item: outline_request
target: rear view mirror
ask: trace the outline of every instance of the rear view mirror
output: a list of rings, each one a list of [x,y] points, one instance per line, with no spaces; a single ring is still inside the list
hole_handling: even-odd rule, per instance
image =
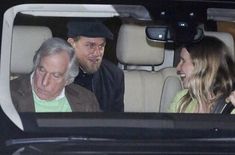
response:
[[[177,28],[170,28],[167,26],[150,26],[146,27],[146,30],[145,30],[147,38],[148,39],[152,41],[159,42],[172,42],[180,44],[183,44],[192,42],[196,42],[200,40],[201,40],[204,35],[203,30],[200,28],[195,28],[195,29],[188,27],[181,23]]]
[[[150,27],[146,27],[146,34],[148,39],[152,41],[163,42],[168,42],[172,40],[172,37],[170,36],[170,32],[168,27],[166,26],[152,26]]]

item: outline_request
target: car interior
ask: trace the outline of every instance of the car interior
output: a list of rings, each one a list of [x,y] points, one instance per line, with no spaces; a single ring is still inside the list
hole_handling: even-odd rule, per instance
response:
[[[175,68],[173,66],[173,56],[165,55],[166,51],[164,43],[154,42],[146,39],[145,28],[146,26],[130,24],[122,24],[119,31],[118,36],[116,52],[119,62],[119,66],[123,67],[125,80],[124,110],[127,112],[167,112],[167,109],[171,101],[178,91],[182,89],[181,83],[179,77],[177,76]],[[170,52],[174,54],[172,51],[167,51]]]
[[[171,101],[177,92],[182,89],[180,80],[173,65],[173,59],[169,59],[169,57],[165,55],[165,50],[164,43],[160,43],[147,40],[145,36],[145,26],[142,26],[130,24],[122,24],[119,31],[116,48],[116,52],[119,63],[119,67],[124,69],[125,75],[125,91],[124,112],[167,112],[167,109]],[[43,26],[29,26],[17,25],[13,27],[11,59],[11,80],[22,74],[28,74],[31,72],[33,65],[33,57],[35,52],[39,47],[43,41],[53,36],[50,28]],[[163,59],[166,58],[170,60],[170,62]],[[173,51],[167,51],[170,52],[174,55]],[[136,95],[132,95],[134,91]],[[23,43],[27,41],[27,44]]]
[[[125,83],[124,108],[124,112],[167,112],[169,105],[178,91],[182,89],[180,78],[177,76],[175,66],[173,66],[174,62],[174,55],[176,52],[172,49],[167,49],[166,43],[153,41],[146,38],[145,30],[146,26],[131,23],[131,24],[124,23],[119,28],[116,46],[116,54],[118,61],[118,66],[124,71]],[[15,25],[13,28],[12,40],[11,63],[11,80],[22,74],[28,74],[31,72],[33,65],[33,58],[35,51],[40,47],[41,43],[52,36],[52,32],[50,28],[45,26],[19,25]],[[234,42],[231,34],[224,32],[220,32],[204,31],[204,34],[217,37],[224,41],[231,51],[234,51]],[[136,95],[132,95],[134,91]],[[234,56],[233,52],[230,53]]]
[[[177,50],[172,46],[172,42],[153,40],[152,38],[148,38],[146,31],[147,27],[158,26],[156,23],[149,23],[144,20],[143,21],[135,19],[133,23],[133,18],[128,19],[120,16],[118,18],[122,21],[119,27],[117,27],[114,33],[116,34],[116,42],[111,44],[115,46],[115,52],[113,52],[117,60],[117,66],[124,70],[125,80],[124,111],[127,112],[166,112],[173,98],[178,91],[182,89],[182,86],[179,78],[176,73],[177,57]],[[32,62],[34,53],[44,40],[53,36],[58,36],[52,26],[45,24],[46,20],[37,25],[34,24],[37,19],[41,20],[41,18],[48,19],[45,17],[38,18],[37,16],[33,18],[33,23],[28,23],[26,19],[30,16],[21,14],[20,18],[23,17],[23,22],[19,22],[18,16],[14,19],[16,23],[13,27],[12,35],[10,60],[10,79],[14,79],[21,74],[29,73],[32,69]],[[215,32],[203,30],[205,35],[213,35],[223,40],[227,44],[231,51],[234,51],[234,43],[233,36],[227,32]],[[204,29],[203,25],[198,25]],[[231,53],[234,57],[234,52]],[[66,27],[65,22],[63,26]]]

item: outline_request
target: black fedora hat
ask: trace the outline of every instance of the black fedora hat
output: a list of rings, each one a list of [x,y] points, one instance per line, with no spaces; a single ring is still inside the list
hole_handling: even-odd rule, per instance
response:
[[[74,21],[69,21],[67,25],[67,29],[68,29],[67,33],[67,37],[75,37],[79,36],[94,37],[102,37],[113,40],[113,35],[111,31],[100,21],[94,20],[72,20]]]

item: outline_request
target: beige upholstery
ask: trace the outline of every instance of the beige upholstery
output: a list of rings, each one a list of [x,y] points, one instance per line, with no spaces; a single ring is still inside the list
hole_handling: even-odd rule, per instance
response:
[[[120,62],[125,64],[146,65],[153,65],[160,64],[163,62],[164,52],[164,44],[162,43],[147,42],[145,32],[145,27],[143,26],[129,25],[123,24],[125,25],[122,25],[119,31],[118,43],[117,50],[117,57]]]
[[[118,37],[117,48],[117,57],[120,63],[125,66],[124,74],[125,76],[125,84],[124,107],[124,112],[166,112],[170,102],[175,95],[181,88],[181,84],[179,78],[177,77],[175,68],[171,67],[166,68],[155,71],[155,66],[161,65],[164,61],[164,52],[165,52],[163,43],[156,43],[147,41],[145,33],[145,26],[134,25],[128,24],[123,24],[120,29]]]
[[[50,29],[48,27],[40,26],[14,26],[13,31],[12,49],[11,60],[11,73],[16,73],[14,74],[21,73],[27,73],[31,72],[33,65],[33,55],[34,57],[36,50],[41,46],[42,42],[51,37],[52,37],[52,33]]]
[[[218,32],[206,31],[203,33],[207,36],[213,36],[218,38],[224,42],[228,47],[230,52],[231,52],[231,54],[235,60],[234,44],[233,36],[229,33],[223,32]]]

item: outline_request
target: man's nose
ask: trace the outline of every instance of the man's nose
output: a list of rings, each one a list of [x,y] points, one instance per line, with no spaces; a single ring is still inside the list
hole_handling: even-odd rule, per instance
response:
[[[49,83],[50,77],[49,73],[46,73],[43,77],[42,81],[42,85],[45,86],[47,86]]]
[[[93,53],[95,56],[100,56],[102,54],[103,50],[104,49],[98,46],[95,46]]]

